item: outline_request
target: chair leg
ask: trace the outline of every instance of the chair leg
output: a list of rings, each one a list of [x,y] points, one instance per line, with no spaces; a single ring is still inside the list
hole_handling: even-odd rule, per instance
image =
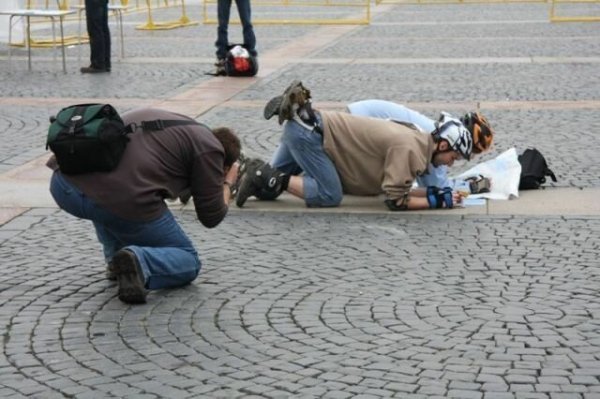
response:
[[[61,15],[60,20],[60,27],[61,41],[62,59],[63,69],[63,73],[67,73],[66,67],[65,52],[64,32],[63,23],[63,18]],[[53,21],[53,26],[54,24],[54,19]]]
[[[77,32],[78,38],[78,54],[77,58],[78,62],[78,65],[81,65],[81,58],[82,34],[82,28],[81,30],[82,24],[82,16],[83,8],[79,8],[78,11],[78,34]]]
[[[8,44],[8,51],[9,69],[9,73],[13,72],[12,71],[12,49],[11,51],[12,45],[12,35],[13,21],[14,15],[11,15],[9,19],[9,23]]]
[[[28,70],[30,71],[32,70],[31,55],[31,37],[30,20],[30,16],[26,16],[26,31],[27,29],[26,36],[26,42],[28,53]]]
[[[52,37],[53,57],[53,63],[56,63],[57,56],[56,54],[57,50],[56,43],[56,34],[55,23],[55,19],[54,17],[50,17],[52,26]]]
[[[121,58],[124,59],[125,57],[124,40],[123,25],[122,12],[120,9],[118,13],[119,20],[119,24],[120,28],[119,27],[120,35],[120,39],[121,47],[120,45],[121,54]]]

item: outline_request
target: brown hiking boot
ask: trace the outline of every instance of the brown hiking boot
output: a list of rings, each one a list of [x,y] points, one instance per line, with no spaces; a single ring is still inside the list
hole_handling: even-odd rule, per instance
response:
[[[142,270],[136,256],[132,251],[125,249],[120,249],[114,256],[112,260],[113,267],[117,277],[118,287],[118,296],[121,301],[131,304],[138,304],[145,303],[147,294]]]
[[[112,261],[111,261],[109,262],[108,262],[105,273],[107,279],[111,281],[116,281],[117,279],[117,275],[115,271],[114,265]]]
[[[310,90],[306,89],[299,80],[294,80],[286,89],[281,97],[281,104],[278,111],[279,120],[278,121],[280,125],[286,120],[290,120],[294,119],[297,110],[310,101],[311,97]],[[276,102],[275,97],[268,102]],[[265,113],[266,115],[266,108]]]
[[[268,120],[275,115],[279,115],[279,110],[283,101],[283,97],[284,96],[280,95],[279,96],[273,97],[265,106],[263,113],[264,118]]]

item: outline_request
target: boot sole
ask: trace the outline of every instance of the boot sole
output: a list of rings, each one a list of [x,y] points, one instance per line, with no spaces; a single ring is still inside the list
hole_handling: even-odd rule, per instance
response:
[[[282,99],[279,109],[278,116],[278,121],[281,126],[285,121],[294,119],[297,108],[303,105],[310,98],[309,94],[305,95],[307,91],[299,80],[294,80],[285,90],[281,97]]]
[[[238,159],[239,167],[237,176],[234,184],[231,188],[231,199],[236,198],[238,192],[241,184],[241,180],[246,171],[247,167],[247,164],[249,160],[243,153],[241,153]]]
[[[263,114],[264,118],[268,120],[272,118],[275,115],[279,113],[279,110],[283,101],[283,96],[279,96],[273,97],[266,105],[264,109]]]
[[[115,254],[112,260],[118,283],[118,296],[121,301],[132,304],[137,304],[146,303],[146,299],[147,293],[145,289],[144,284],[141,278],[141,271],[137,263],[137,260],[132,252],[125,250],[121,250]]]
[[[249,175],[254,173],[265,163],[258,159],[254,158],[252,159],[246,159],[243,172],[240,177],[238,188],[236,194],[236,206],[241,208],[245,203],[249,197],[256,195],[256,188],[253,184],[252,179],[254,177]]]
[[[242,177],[236,197],[236,206],[242,208],[245,203],[249,197],[253,195],[252,184],[251,179],[247,174]]]

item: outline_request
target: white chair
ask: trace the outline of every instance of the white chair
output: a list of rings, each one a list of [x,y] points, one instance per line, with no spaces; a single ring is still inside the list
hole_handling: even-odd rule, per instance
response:
[[[64,73],[66,73],[66,67],[65,44],[63,22],[66,16],[77,13],[75,10],[62,10],[58,9],[54,10],[46,9],[15,9],[13,10],[1,10],[0,15],[5,15],[9,16],[9,48],[8,52],[9,64],[9,71],[12,71],[12,30],[15,25],[14,18],[25,19],[26,27],[24,34],[25,45],[27,49],[28,59],[28,70],[32,71],[31,54],[31,18],[45,18],[51,20],[52,28],[52,38],[54,53],[54,59],[56,59],[56,52],[57,48],[56,41],[56,31],[55,24],[58,19],[60,27],[60,44],[62,56],[62,67]]]

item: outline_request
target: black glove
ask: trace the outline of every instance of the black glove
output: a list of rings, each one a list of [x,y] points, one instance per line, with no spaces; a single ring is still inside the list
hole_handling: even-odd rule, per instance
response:
[[[472,194],[477,194],[490,192],[491,183],[490,179],[487,178],[481,175],[472,176],[465,179],[465,181],[469,183],[470,190]]]

